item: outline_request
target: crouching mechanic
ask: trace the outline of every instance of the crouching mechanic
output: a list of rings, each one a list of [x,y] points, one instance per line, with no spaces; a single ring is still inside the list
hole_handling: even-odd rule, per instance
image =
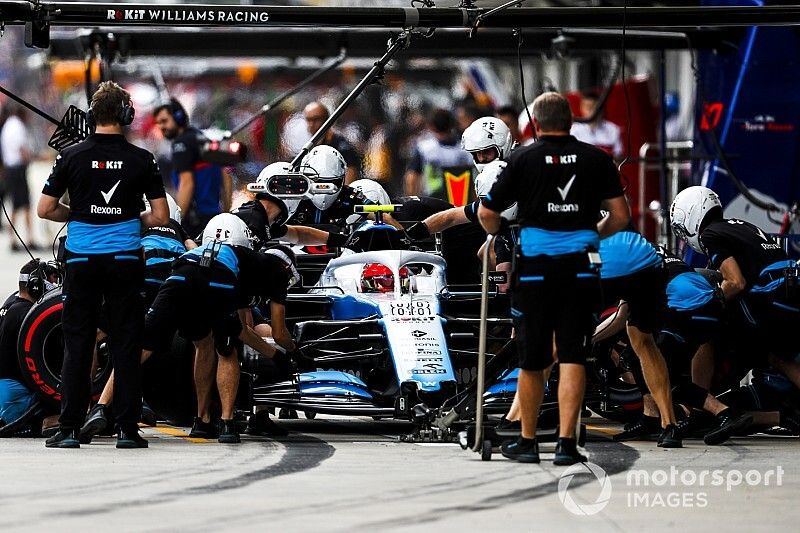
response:
[[[90,401],[90,373],[96,342],[101,309],[106,312],[108,320],[108,344],[116,373],[115,402],[116,423],[119,428],[117,448],[142,448],[148,443],[137,434],[141,411],[141,378],[140,371],[141,341],[144,313],[141,291],[144,271],[144,260],[141,247],[141,226],[162,226],[168,221],[168,208],[161,176],[153,155],[129,143],[123,135],[123,126],[132,123],[134,113],[129,94],[114,82],[103,82],[92,97],[90,112],[97,124],[94,133],[77,145],[66,148],[57,157],[38,204],[38,216],[57,222],[67,222],[66,267],[64,286],[63,330],[65,350],[62,372],[62,408],[59,432],[45,442],[48,448],[76,448],[80,446],[78,433],[84,422]],[[142,196],[150,200],[151,210],[141,213]],[[70,205],[61,204],[59,200],[65,193],[69,193]]]
[[[539,140],[536,144],[516,151],[479,207],[478,214],[481,223],[488,233],[497,234],[501,228],[501,212],[517,201],[521,227],[519,252],[512,274],[512,312],[520,361],[518,388],[522,429],[520,438],[502,444],[502,455],[523,462],[539,462],[538,446],[535,438],[538,415],[544,392],[544,370],[552,364],[554,335],[560,363],[559,400],[560,429],[554,464],[567,465],[587,460],[578,452],[575,432],[585,387],[585,364],[600,298],[598,277],[593,265],[600,237],[606,237],[625,227],[631,216],[623,195],[616,167],[605,153],[568,135],[573,118],[567,100],[559,94],[551,92],[540,95],[534,102],[534,129]],[[602,205],[611,214],[598,223],[596,214]]]
[[[716,193],[707,187],[693,186],[679,192],[670,209],[671,224],[676,236],[686,241],[695,251],[705,254],[713,267],[719,270],[722,276],[721,291],[728,308],[737,308],[736,317],[740,319],[740,326],[754,332],[762,346],[767,348],[770,363],[792,381],[796,387],[800,386],[800,365],[796,360],[799,349],[796,337],[800,322],[800,289],[798,285],[798,266],[796,261],[790,259],[775,238],[766,234],[761,228],[742,220],[724,218],[720,200]],[[767,361],[753,361],[757,366],[765,366]]]
[[[18,293],[9,297],[0,310],[0,428],[17,420],[35,403],[35,394],[24,385],[18,358],[18,339],[23,320],[35,302],[48,292],[57,287],[56,283],[58,276],[55,268],[35,258],[25,264],[19,272]]]
[[[219,435],[219,442],[239,443],[239,434],[233,420],[240,370],[235,347],[231,340],[241,336],[264,354],[275,352],[261,339],[254,339],[252,331],[241,326],[247,321],[234,319],[231,315],[243,307],[242,300],[257,296],[270,299],[274,341],[288,351],[295,350],[284,321],[286,293],[290,285],[298,280],[292,262],[276,254],[260,254],[252,250],[250,233],[243,221],[231,214],[219,214],[210,221],[203,234],[203,244],[183,255],[178,259],[147,314],[145,326],[143,359],[147,359],[154,351],[168,347],[176,330],[195,345],[197,357],[195,364],[195,383],[198,400],[198,416],[192,433],[208,436],[213,430],[208,410],[214,382],[214,369],[216,361],[216,383],[222,407]]]
[[[609,307],[625,302],[628,310],[626,329],[631,346],[641,365],[644,380],[655,404],[649,408],[660,415],[662,432],[658,440],[658,447],[671,448],[682,447],[681,436],[677,426],[672,400],[668,368],[656,342],[655,337],[663,325],[665,306],[667,276],[663,261],[653,246],[629,225],[621,231],[600,241],[600,253],[602,264],[600,272],[604,302]]]
[[[716,423],[703,431],[702,435],[706,444],[712,445],[724,443],[733,433],[748,427],[752,420],[752,416],[729,407],[709,393],[714,370],[714,347],[723,331],[723,307],[720,300],[718,287],[675,255],[660,246],[656,252],[663,259],[668,280],[666,287],[666,310],[663,326],[656,336],[656,343],[665,359],[673,389],[673,401],[684,409],[688,408],[689,416],[678,424],[681,436],[686,438],[702,410],[716,416]],[[626,426],[625,431],[613,437],[619,441],[639,439],[646,440],[658,435],[661,429],[658,413],[641,371],[641,366],[637,365],[632,370],[644,396],[644,412],[640,419]],[[689,368],[691,377],[687,382],[684,377]]]

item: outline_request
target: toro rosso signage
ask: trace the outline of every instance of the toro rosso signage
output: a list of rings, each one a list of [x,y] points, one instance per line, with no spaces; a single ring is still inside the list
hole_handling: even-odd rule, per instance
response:
[[[106,20],[114,22],[169,23],[186,23],[187,25],[220,24],[261,24],[269,22],[269,15],[267,11],[257,8],[245,9],[239,8],[210,7],[206,8],[146,8],[124,9],[106,9]]]

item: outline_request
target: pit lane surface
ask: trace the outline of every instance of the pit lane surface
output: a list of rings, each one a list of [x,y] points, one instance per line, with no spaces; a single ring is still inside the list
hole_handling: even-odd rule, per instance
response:
[[[592,418],[588,452],[591,460],[605,470],[612,486],[607,505],[594,516],[576,516],[565,509],[557,491],[564,468],[551,465],[553,444],[544,444],[542,465],[520,465],[496,455],[491,462],[482,462],[479,456],[453,445],[399,443],[396,436],[407,431],[407,426],[393,422],[320,416],[317,420],[281,421],[292,431],[288,437],[276,439],[246,437],[240,446],[188,439],[186,429],[163,426],[143,430],[151,445],[149,450],[115,450],[115,439],[99,439],[79,450],[46,450],[41,439],[0,439],[0,531],[137,531],[213,530],[218,531],[559,531],[752,531],[796,531],[800,510],[796,503],[800,488],[800,442],[794,438],[745,438],[714,449],[690,440],[682,450],[661,450],[652,443],[615,444],[606,437],[620,427]],[[769,485],[704,486],[681,484],[654,485],[674,467],[680,473],[719,469],[723,476],[783,468],[781,486]],[[602,493],[600,482],[591,474],[580,473],[571,480],[566,493],[577,505],[594,504]],[[25,255],[5,253],[0,265],[0,286],[10,293]],[[653,477],[649,487],[628,483],[631,470],[643,470]],[[7,249],[6,239],[0,239],[0,249]]]
[[[41,439],[0,440],[0,531],[27,531],[55,527],[61,531],[75,531],[90,527],[119,531],[227,530],[316,531],[431,531],[531,531],[545,529],[584,531],[684,530],[699,531],[721,527],[733,531],[793,530],[800,515],[795,502],[800,484],[797,438],[737,438],[729,445],[711,448],[692,440],[681,450],[661,450],[652,443],[625,445],[608,441],[607,434],[619,428],[593,417],[588,448],[591,460],[606,471],[612,487],[607,506],[594,516],[577,516],[567,511],[558,496],[559,478],[566,468],[551,465],[553,444],[544,444],[542,465],[521,465],[497,456],[489,463],[455,445],[398,443],[396,436],[407,428],[404,424],[338,417],[320,417],[316,420],[282,421],[292,432],[280,440],[246,436],[240,446],[186,438],[187,429],[164,426],[144,430],[151,446],[150,450],[116,451],[113,438],[100,439],[78,450],[46,450]],[[685,485],[672,485],[656,486],[658,471],[696,471],[720,469],[726,477],[731,470],[764,472],[782,467],[781,485],[749,486],[745,481],[733,487]],[[577,474],[566,491],[577,505],[597,503],[602,485],[591,475]],[[654,478],[649,488],[627,483],[630,469],[647,471]]]

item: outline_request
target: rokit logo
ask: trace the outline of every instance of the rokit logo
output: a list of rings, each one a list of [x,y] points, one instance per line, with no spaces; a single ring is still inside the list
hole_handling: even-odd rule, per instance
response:
[[[177,22],[213,22],[266,23],[270,19],[267,12],[258,10],[220,9],[114,9],[107,9],[107,20],[121,21],[138,20]]]
[[[117,170],[122,169],[123,165],[123,161],[91,161],[91,169],[112,170]]]

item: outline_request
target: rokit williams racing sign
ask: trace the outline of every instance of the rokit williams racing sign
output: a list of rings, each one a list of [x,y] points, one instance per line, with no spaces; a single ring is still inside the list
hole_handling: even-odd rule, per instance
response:
[[[125,9],[106,9],[106,20],[115,22],[134,23],[170,23],[192,25],[202,25],[206,24],[221,25],[229,24],[234,25],[240,24],[247,25],[268,23],[269,15],[267,11],[261,8],[255,7],[249,9],[236,7],[181,8],[147,8]]]

